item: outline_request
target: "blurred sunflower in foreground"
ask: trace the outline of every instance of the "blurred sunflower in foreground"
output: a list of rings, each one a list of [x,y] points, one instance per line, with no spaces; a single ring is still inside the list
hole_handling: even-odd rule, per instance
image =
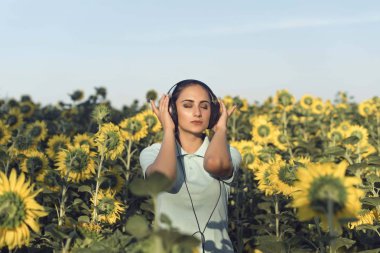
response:
[[[361,183],[361,179],[357,177],[349,177],[345,175],[348,163],[344,162],[338,164],[330,163],[312,163],[308,164],[307,168],[298,170],[296,174],[298,180],[293,186],[298,190],[292,194],[292,207],[299,209],[297,215],[300,221],[310,220],[315,217],[319,217],[322,222],[322,228],[326,231],[333,229],[340,232],[341,228],[340,220],[345,219],[356,218],[361,210],[361,205],[360,198],[364,196],[363,190],[354,187]],[[329,228],[328,219],[328,215],[332,215],[333,227]],[[329,214],[329,204],[332,208],[332,213]]]
[[[31,184],[29,181],[25,182],[25,176],[22,172],[18,178],[15,170],[13,169],[10,174],[9,180],[3,172],[0,172],[0,248],[6,246],[11,250],[16,247],[20,247],[24,245],[28,245],[30,240],[30,228],[35,232],[39,232],[39,225],[37,221],[39,218],[47,215],[44,209],[44,207],[37,203],[34,198],[40,191],[33,191],[34,184]]]

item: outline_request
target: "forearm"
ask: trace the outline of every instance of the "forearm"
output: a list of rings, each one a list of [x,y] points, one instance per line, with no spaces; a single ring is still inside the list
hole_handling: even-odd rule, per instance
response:
[[[158,172],[162,173],[166,176],[171,180],[175,180],[176,176],[176,146],[175,135],[173,131],[168,131],[164,133],[163,139],[160,150],[154,162],[148,167],[147,172],[148,175],[154,172]]]
[[[233,170],[232,166],[231,157],[228,148],[227,133],[227,129],[220,129],[216,131],[211,141],[205,154],[204,163],[204,168],[211,174],[217,176],[223,177],[227,177],[231,175]]]

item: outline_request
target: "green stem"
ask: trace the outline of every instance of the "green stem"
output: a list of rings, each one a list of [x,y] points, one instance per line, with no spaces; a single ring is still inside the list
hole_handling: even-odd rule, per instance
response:
[[[104,152],[101,152],[101,156],[97,171],[96,186],[94,196],[94,203],[93,218],[92,216],[93,222],[97,222],[97,213],[98,197],[98,193],[100,185],[100,178],[101,174],[102,166],[104,159]]]
[[[280,216],[279,207],[279,203],[278,196],[276,193],[274,196],[275,212],[276,217],[275,219],[276,235],[276,236],[279,241],[280,237],[280,223],[279,214]]]

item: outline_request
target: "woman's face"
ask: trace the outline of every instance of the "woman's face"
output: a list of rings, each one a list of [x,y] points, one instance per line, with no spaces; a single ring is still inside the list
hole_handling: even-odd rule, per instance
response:
[[[199,85],[192,85],[183,89],[180,94],[176,102],[177,111],[178,119],[178,128],[180,132],[186,132],[195,134],[199,134],[203,132],[208,127],[211,113],[211,107],[209,95],[206,89]]]

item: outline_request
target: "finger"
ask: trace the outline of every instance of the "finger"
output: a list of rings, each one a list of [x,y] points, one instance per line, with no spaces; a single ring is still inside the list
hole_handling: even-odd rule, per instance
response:
[[[152,100],[150,100],[151,108],[153,112],[154,112],[156,116],[158,116],[158,112],[159,113],[154,101]]]
[[[235,104],[234,106],[229,109],[228,112],[228,116],[231,116],[233,112],[234,112],[237,107]]]

